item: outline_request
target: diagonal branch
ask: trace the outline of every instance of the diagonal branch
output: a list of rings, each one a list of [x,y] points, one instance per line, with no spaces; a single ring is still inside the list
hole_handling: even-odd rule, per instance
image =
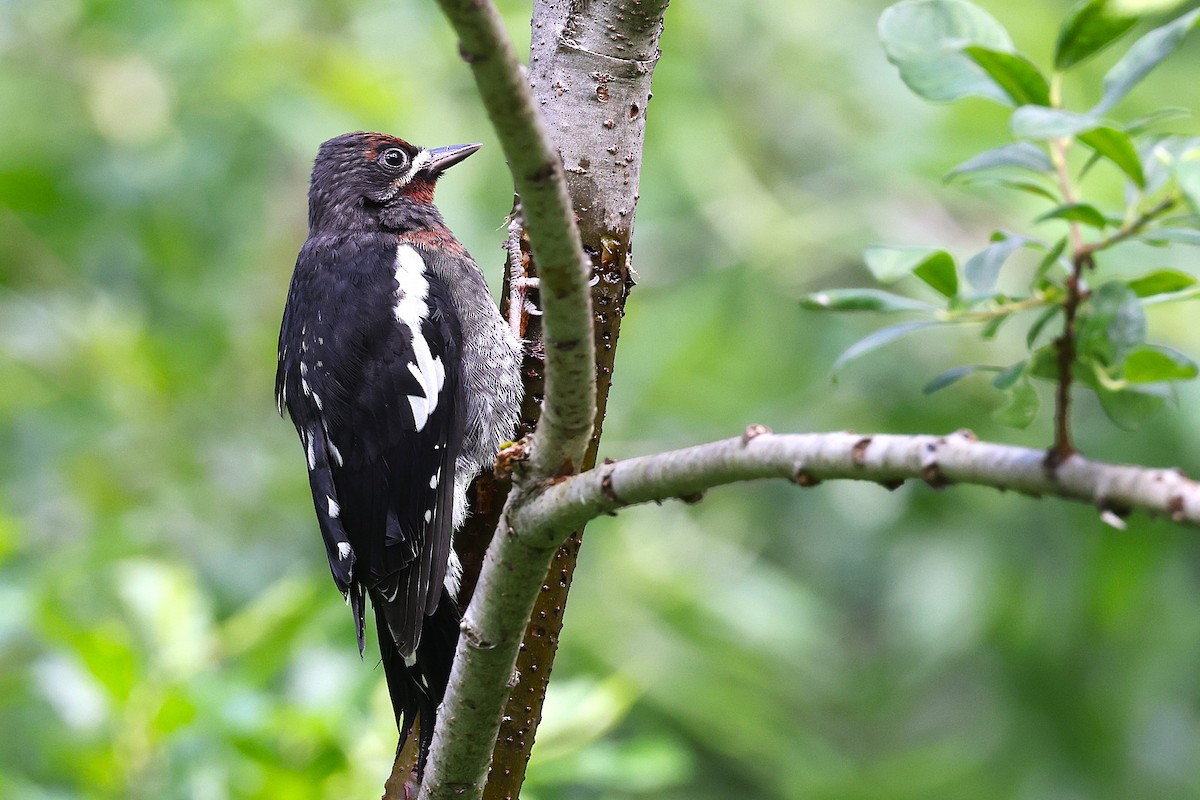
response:
[[[538,113],[524,71],[497,10],[490,0],[437,0],[459,37],[461,57],[470,65],[482,99],[510,166],[532,249],[538,261],[547,361],[543,408],[530,461],[535,475],[567,474],[576,470],[592,429],[595,401],[590,299],[587,287],[590,264],[583,250],[569,198],[562,165]]]
[[[530,245],[538,264],[545,358],[545,383],[542,409],[527,456],[508,502],[510,506],[544,479],[577,472],[592,432],[596,403],[596,388],[588,274],[591,268],[582,246],[567,190],[562,165],[538,113],[526,77],[498,12],[489,0],[437,0],[460,38],[460,53],[471,67],[482,99],[509,162]],[[472,600],[464,616],[461,636],[420,793],[421,798],[480,797],[520,641],[554,546],[535,553],[525,546],[513,552],[514,537],[499,533],[488,548]],[[506,531],[502,517],[498,531]]]
[[[1136,508],[1191,527],[1200,527],[1200,484],[1176,470],[1104,463],[1073,454],[1051,471],[1045,467],[1045,451],[979,441],[968,430],[945,436],[862,435],[853,433],[773,434],[753,425],[743,436],[608,464],[557,483],[509,515],[531,547],[544,547],[583,522],[631,505],[674,498],[695,501],[702,492],[719,485],[764,478],[783,478],[807,487],[829,479],[867,480],[894,488],[909,480],[920,480],[938,489],[955,484],[984,486],[1036,496],[1051,495],[1096,506],[1104,522],[1123,528],[1122,518]]]

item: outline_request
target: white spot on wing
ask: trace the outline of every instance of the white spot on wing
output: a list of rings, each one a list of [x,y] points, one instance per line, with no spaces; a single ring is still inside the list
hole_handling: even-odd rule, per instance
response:
[[[395,278],[398,286],[397,301],[394,311],[397,320],[408,327],[412,344],[415,363],[410,363],[409,368],[421,387],[423,396],[409,395],[408,399],[416,430],[423,430],[430,416],[437,406],[439,395],[445,382],[445,369],[440,357],[434,357],[427,342],[421,334],[421,323],[428,317],[429,309],[426,302],[429,286],[425,273],[425,264],[419,253],[410,244],[397,247]]]
[[[316,464],[314,443],[315,441],[315,434],[311,431],[306,434],[305,440],[308,465],[310,471],[315,469]]]
[[[407,325],[414,334],[419,331],[421,321],[428,316],[428,307],[425,301],[428,294],[428,282],[425,276],[425,264],[419,253],[410,245],[404,244],[397,248],[395,279],[398,285],[397,303],[393,311],[397,320]]]
[[[424,513],[424,520],[427,524],[431,521],[432,515],[432,511],[427,509]]]
[[[456,552],[451,547],[447,571],[444,581],[444,585],[451,597],[456,597],[461,583],[462,571],[462,564]]]
[[[433,489],[438,486],[440,473],[440,468],[432,475],[430,483],[430,488]]]
[[[352,554],[352,550],[351,545],[347,542],[339,542],[337,546],[338,550],[339,559],[344,560]]]
[[[340,515],[340,505],[332,497],[327,495],[328,507],[328,513],[331,518],[338,518]]]

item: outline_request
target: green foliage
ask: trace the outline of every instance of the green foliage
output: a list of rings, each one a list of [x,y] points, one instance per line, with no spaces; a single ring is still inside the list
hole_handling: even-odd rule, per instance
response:
[[[438,187],[439,208],[497,286],[512,184],[452,35],[431,4],[384,0],[158,3],[135,0],[15,0],[0,9],[0,799],[14,800],[341,800],[378,797],[395,741],[378,659],[358,657],[348,613],[328,574],[294,432],[273,410],[275,340],[291,265],[304,235],[306,174],[321,139],[356,128],[388,130],[425,145],[484,140],[486,147]],[[810,491],[780,482],[711,491],[702,504],[639,507],[589,525],[524,800],[753,800],[923,798],[1138,800],[1196,794],[1200,577],[1195,533],[1135,514],[1126,532],[1106,531],[1090,507],[971,490],[828,483]],[[635,249],[638,280],[622,333],[601,456],[621,458],[733,435],[751,421],[782,431],[943,432],[957,426],[1038,446],[1047,440],[1047,413],[1015,433],[991,419],[1005,395],[991,381],[1020,363],[1046,406],[1061,305],[1012,312],[986,343],[934,327],[894,341],[830,385],[828,364],[874,324],[872,302],[903,322],[948,300],[915,277],[854,291],[856,314],[797,313],[796,296],[824,286],[867,286],[860,253],[871,242],[937,243],[957,257],[961,296],[977,293],[968,265],[995,229],[1045,242],[1015,248],[988,293],[1015,292],[1027,272],[1062,281],[1065,223],[1024,224],[1056,204],[1010,182],[1057,188],[1036,169],[984,169],[954,178],[955,191],[935,191],[945,170],[1005,141],[995,126],[1009,104],[978,99],[930,108],[913,98],[874,47],[875,17],[864,4],[790,0],[671,3],[649,113]],[[1200,55],[1194,35],[1117,109],[1129,125],[1186,130],[1143,153],[1148,188],[1164,185],[1200,128],[1164,107],[1195,104]],[[1133,438],[1106,424],[1088,389],[1075,406],[1089,455],[1198,471],[1196,414],[1159,414]],[[1104,276],[1135,281],[1162,271],[1195,274],[1196,229],[1182,220],[1101,256]],[[1197,291],[1160,276],[1138,288],[1160,354],[1200,352],[1192,304],[1158,302]],[[1067,2],[987,0],[1018,43],[1047,42]],[[1119,46],[1073,68],[1065,83],[1088,106]],[[1110,212],[1125,175],[1103,159],[1088,174],[1090,203]],[[956,364],[981,365],[951,388],[923,397],[921,380]],[[1120,377],[1132,383],[1166,365],[1134,347]],[[529,36],[528,2],[500,2],[513,37]],[[1195,401],[1200,382],[1178,383],[1181,400]]]
[[[1140,36],[1105,75],[1098,104],[1086,111],[1063,108],[1060,89],[1066,73],[1114,44],[1149,13],[1133,5],[1094,0],[1078,3],[1062,22],[1054,52],[1054,69],[1048,80],[1032,61],[1013,50],[1010,36],[990,15],[964,0],[904,0],[885,11],[879,25],[884,48],[910,90],[930,101],[958,100],[972,94],[1016,106],[1008,117],[1011,135],[1019,141],[987,149],[950,171],[947,180],[998,176],[1001,187],[1046,197],[1053,205],[1033,218],[1033,224],[1066,225],[1069,233],[1054,244],[1039,238],[996,231],[991,244],[966,259],[961,287],[954,258],[947,250],[933,247],[869,247],[863,257],[877,280],[890,284],[912,275],[942,296],[942,308],[918,309],[892,298],[873,309],[862,303],[853,310],[906,311],[927,319],[895,324],[869,335],[843,353],[834,364],[835,374],[851,361],[913,330],[935,324],[980,325],[980,337],[989,341],[1010,317],[1020,314],[1030,321],[1026,336],[1031,358],[1003,371],[992,383],[1008,397],[995,418],[1012,427],[1026,427],[1034,420],[1039,403],[1030,378],[1061,382],[1075,379],[1098,395],[1102,406],[1117,425],[1132,429],[1161,407],[1169,385],[1196,377],[1194,364],[1181,355],[1147,345],[1144,305],[1189,300],[1195,277],[1177,270],[1158,270],[1135,278],[1106,270],[1109,250],[1132,240],[1161,246],[1200,240],[1200,226],[1195,216],[1167,216],[1186,201],[1196,210],[1200,189],[1200,143],[1158,132],[1154,122],[1174,117],[1174,109],[1161,108],[1145,119],[1124,124],[1103,117],[1178,46],[1200,18],[1200,8],[1182,15]],[[1090,197],[1085,178],[1097,163],[1107,163],[1127,181],[1120,207]],[[1024,276],[1021,292],[997,291],[1022,279],[1008,276],[1013,255],[1025,247],[1047,253],[1037,270]],[[1071,331],[1059,335],[1054,346],[1038,345],[1041,332],[1065,308],[1074,321]],[[981,368],[958,367],[931,381],[925,391],[940,389]],[[1070,373],[1053,370],[1053,350],[1070,345],[1074,361]],[[808,302],[807,308],[838,311],[843,303]],[[1071,166],[1081,146],[1091,153],[1081,165]],[[845,297],[827,290],[824,297]]]

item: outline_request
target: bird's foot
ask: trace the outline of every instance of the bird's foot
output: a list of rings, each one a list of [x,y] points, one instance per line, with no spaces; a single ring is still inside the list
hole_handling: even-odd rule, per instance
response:
[[[503,477],[511,475],[521,464],[528,460],[529,454],[528,446],[531,440],[531,436],[526,436],[515,442],[507,442],[502,445],[498,454],[494,472],[497,477]]]
[[[527,315],[538,316],[542,311],[529,299],[529,291],[539,288],[539,279],[528,275],[529,261],[528,253],[522,248],[523,226],[518,209],[513,215],[509,224],[506,248],[508,254],[509,274],[508,321],[514,333],[519,339],[523,337],[524,320]]]

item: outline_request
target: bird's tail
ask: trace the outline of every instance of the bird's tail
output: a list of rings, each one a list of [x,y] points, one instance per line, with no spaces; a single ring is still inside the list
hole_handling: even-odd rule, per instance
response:
[[[420,641],[414,655],[406,661],[397,647],[387,625],[388,605],[376,604],[376,620],[383,666],[399,732],[398,752],[403,749],[415,725],[418,733],[417,774],[422,776],[432,740],[436,711],[443,699],[458,641],[461,619],[453,598],[445,590],[435,612],[424,620]]]

